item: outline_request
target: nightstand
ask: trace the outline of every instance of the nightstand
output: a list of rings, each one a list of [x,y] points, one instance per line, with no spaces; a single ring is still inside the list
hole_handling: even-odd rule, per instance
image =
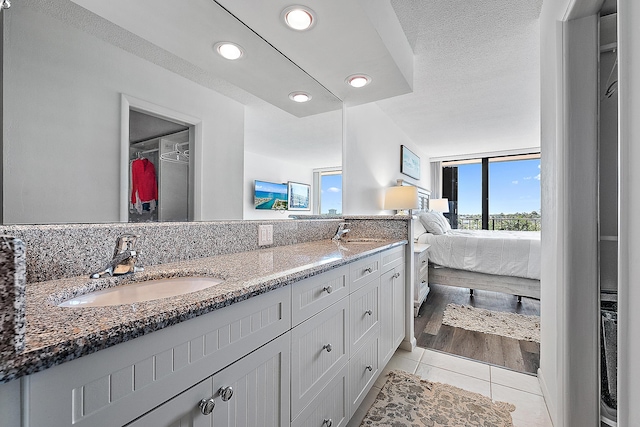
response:
[[[420,244],[416,243],[414,246],[414,317],[417,317],[420,307],[425,300],[430,290],[428,283],[428,250],[430,246],[429,244]]]

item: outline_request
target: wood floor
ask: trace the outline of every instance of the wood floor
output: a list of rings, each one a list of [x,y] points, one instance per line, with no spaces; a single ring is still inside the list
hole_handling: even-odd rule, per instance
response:
[[[491,310],[512,312],[527,315],[540,315],[540,301],[524,297],[519,305],[515,296],[494,292],[476,290],[471,298],[468,289],[437,285],[430,285],[431,289],[426,301],[422,305],[419,311],[419,317],[415,318],[415,333],[418,346],[457,355],[484,362],[521,372],[536,373],[539,366],[540,350],[539,343],[524,341],[442,325],[442,320],[445,307],[450,303],[465,305]]]

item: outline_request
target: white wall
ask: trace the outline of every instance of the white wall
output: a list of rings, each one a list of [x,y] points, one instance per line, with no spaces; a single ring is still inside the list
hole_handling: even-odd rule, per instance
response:
[[[297,162],[269,157],[247,151],[244,154],[244,169],[245,173],[243,187],[244,192],[243,201],[243,219],[288,219],[289,214],[311,214],[313,211],[313,187],[311,197],[311,210],[307,211],[283,211],[257,210],[254,206],[254,180],[259,180],[280,183],[284,183],[291,181],[308,184],[312,185],[313,179],[313,170],[306,166],[302,166]]]
[[[3,82],[4,88],[3,165],[4,223],[107,222],[119,222],[120,188],[120,97],[122,93],[202,119],[202,150],[195,153],[202,165],[201,220],[242,218],[243,142],[243,106],[215,92],[128,53],[21,3],[4,14],[4,41]]]
[[[345,145],[343,153],[343,212],[348,215],[364,214],[365,215],[390,214],[395,212],[383,210],[385,188],[395,185],[397,179],[401,178],[425,188],[430,189],[430,166],[428,156],[419,149],[374,102],[364,105],[345,108]],[[400,172],[400,145],[405,145],[421,158],[421,180],[416,180]]]

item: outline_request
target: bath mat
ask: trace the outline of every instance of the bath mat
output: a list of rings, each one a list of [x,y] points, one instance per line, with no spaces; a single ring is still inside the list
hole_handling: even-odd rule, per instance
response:
[[[442,324],[478,332],[499,335],[523,341],[527,341],[540,342],[540,317],[514,313],[494,311],[467,306],[454,304],[448,304],[445,309]]]
[[[427,427],[461,426],[470,427],[513,427],[511,413],[516,409],[513,404],[502,402],[494,402],[488,397],[445,384],[425,381],[419,377],[403,371],[391,371],[387,380],[362,422],[360,426]]]

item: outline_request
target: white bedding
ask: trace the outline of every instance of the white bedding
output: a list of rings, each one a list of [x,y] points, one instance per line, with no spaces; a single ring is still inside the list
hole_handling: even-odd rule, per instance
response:
[[[514,231],[466,230],[451,230],[445,234],[439,235],[424,233],[418,237],[417,243],[427,243],[431,245],[428,251],[429,262],[451,268],[490,274],[519,277],[534,279],[540,279],[541,254],[540,249],[540,232]]]

